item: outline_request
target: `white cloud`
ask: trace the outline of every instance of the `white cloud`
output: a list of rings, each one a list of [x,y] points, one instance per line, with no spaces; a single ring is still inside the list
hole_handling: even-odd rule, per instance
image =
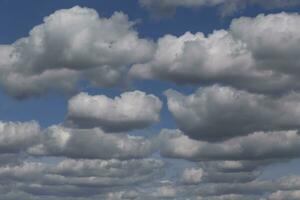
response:
[[[80,93],[69,100],[68,113],[68,122],[79,127],[96,127],[98,126],[107,131],[126,131],[141,128],[146,128],[155,122],[159,122],[160,111],[162,107],[162,103],[156,96],[147,94],[141,91],[123,92],[119,97],[112,99],[104,95],[91,96],[86,93]]]
[[[118,159],[122,159],[141,158],[149,156],[153,153],[153,146],[150,140],[141,137],[124,134],[112,134],[106,133],[99,129],[71,129],[60,126],[52,126],[45,130],[44,136],[41,144],[31,147],[28,152],[32,155],[41,156],[63,156],[72,158],[109,159],[115,158]]]
[[[213,161],[201,162],[201,167],[205,170],[215,171],[225,173],[232,173],[247,172],[251,172],[259,170],[263,167],[266,166],[270,164],[276,163],[276,161],[280,162],[280,160],[226,160],[222,161]]]
[[[26,151],[26,149],[38,143],[40,138],[40,134],[41,132],[40,127],[38,123],[34,121],[21,123],[22,122],[1,122],[0,120],[0,151],[2,154],[7,153],[17,153],[22,151]]]
[[[197,184],[201,182],[203,177],[204,173],[203,169],[199,168],[198,169],[194,168],[186,168],[183,172],[182,177],[182,181],[186,184]]]
[[[21,98],[41,94],[53,89],[64,90],[70,91],[76,89],[76,82],[80,79],[84,79],[97,86],[110,86],[115,84],[123,78],[121,74],[126,72],[126,68],[130,65],[136,62],[144,61],[150,58],[152,54],[153,44],[149,41],[139,38],[138,33],[133,29],[134,23],[128,20],[128,18],[125,14],[118,12],[114,13],[110,18],[106,18],[100,17],[94,9],[83,8],[78,6],[68,9],[63,9],[55,12],[49,16],[44,18],[44,22],[31,30],[28,37],[19,39],[10,46],[0,45],[0,56],[1,60],[0,65],[0,83],[10,95]]]
[[[299,27],[300,19],[299,14],[281,13],[276,14],[260,15],[253,18],[241,18],[233,20],[228,30],[216,30],[206,36],[200,32],[193,34],[188,32],[180,36],[166,35],[158,39],[156,51],[152,60],[144,63],[136,64],[132,67],[130,72],[132,76],[142,78],[159,79],[171,81],[182,84],[194,84],[209,85],[216,84],[227,85],[254,92],[265,93],[285,93],[291,90],[299,90],[300,86],[298,83],[299,67],[299,30],[295,27]]]
[[[297,28],[300,24],[300,16],[295,13],[286,13],[282,12],[282,13],[266,15],[261,14],[254,18],[244,17],[233,20],[230,26],[230,31],[234,38],[236,38],[244,42],[252,53],[252,55],[256,62],[256,67],[260,69],[266,69],[280,72],[288,74],[292,74],[294,73],[299,74],[299,66],[300,62],[299,57],[299,49],[300,32]]]

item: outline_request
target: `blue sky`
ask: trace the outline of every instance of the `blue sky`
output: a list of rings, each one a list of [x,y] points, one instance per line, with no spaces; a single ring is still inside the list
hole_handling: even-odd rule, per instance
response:
[[[231,144],[238,144],[238,138],[244,138],[251,137],[254,132],[261,132],[264,136],[269,132],[283,131],[282,135],[286,134],[287,141],[281,141],[285,144],[276,144],[277,134],[274,138],[266,139],[268,147],[262,146],[263,142],[258,144],[257,151],[251,159],[247,158],[247,154],[251,154],[251,150],[245,150],[245,154],[241,154],[240,158],[232,161],[241,162],[245,161],[247,162],[266,161],[272,164],[258,164],[257,171],[249,171],[250,174],[258,172],[262,174],[252,181],[266,180],[271,179],[277,181],[282,177],[287,177],[290,175],[300,175],[299,170],[300,164],[299,153],[293,148],[297,147],[297,143],[289,140],[292,136],[298,139],[297,134],[287,133],[284,131],[296,130],[297,132],[300,127],[295,117],[299,116],[297,110],[299,105],[297,100],[300,100],[297,94],[291,97],[286,94],[292,91],[298,94],[300,89],[295,81],[298,77],[297,66],[299,69],[299,64],[297,58],[293,53],[300,49],[294,49],[293,43],[299,42],[298,40],[292,41],[299,36],[297,30],[292,28],[294,21],[298,22],[300,7],[299,3],[292,4],[287,6],[281,6],[280,2],[274,6],[270,0],[264,5],[257,3],[250,3],[243,7],[237,7],[238,9],[226,16],[220,16],[220,10],[224,9],[226,3],[218,5],[175,5],[177,12],[167,16],[158,16],[157,11],[141,6],[143,0],[139,2],[135,0],[120,1],[116,0],[105,1],[85,0],[63,0],[48,0],[44,1],[34,0],[19,1],[15,0],[0,0],[0,23],[2,28],[0,30],[0,44],[3,45],[13,46],[15,42],[21,38],[30,38],[29,33],[34,27],[40,24],[44,24],[43,19],[61,9],[66,9],[66,12],[74,6],[86,7],[92,9],[98,13],[101,19],[109,19],[116,12],[121,12],[128,16],[130,22],[135,22],[135,25],[126,30],[130,34],[138,33],[137,41],[144,40],[149,42],[149,46],[153,45],[154,51],[158,52],[157,45],[167,34],[177,39],[187,32],[191,32],[193,36],[198,32],[202,32],[205,36],[199,41],[206,40],[215,30],[225,30],[232,37],[234,42],[238,41],[246,44],[240,48],[247,46],[245,51],[250,52],[252,61],[256,65],[244,74],[238,74],[239,70],[233,66],[235,61],[228,61],[230,66],[228,66],[232,73],[228,76],[221,74],[219,78],[217,74],[213,79],[209,76],[205,77],[206,67],[199,75],[197,69],[202,66],[200,61],[194,57],[188,57],[189,61],[195,58],[195,61],[189,69],[189,62],[185,62],[184,58],[180,62],[185,63],[179,67],[179,72],[175,71],[172,75],[172,70],[168,71],[160,71],[160,66],[155,64],[158,61],[154,59],[154,54],[150,55],[151,58],[145,61],[141,59],[130,63],[125,62],[125,66],[126,70],[141,62],[146,63],[152,71],[150,80],[146,80],[140,77],[131,79],[125,82],[121,82],[111,87],[100,87],[89,84],[89,80],[81,80],[76,83],[75,91],[64,91],[57,88],[53,89],[49,85],[49,91],[46,85],[45,92],[20,99],[13,95],[10,90],[15,86],[7,87],[5,76],[11,74],[4,70],[6,66],[2,67],[0,61],[0,73],[4,73],[0,78],[0,119],[4,124],[10,122],[15,123],[19,122],[24,123],[28,123],[28,121],[35,121],[40,125],[39,131],[42,135],[46,135],[52,131],[49,127],[54,125],[62,129],[66,126],[65,122],[70,119],[75,127],[66,127],[75,135],[82,131],[80,123],[76,125],[77,119],[68,108],[69,104],[71,104],[69,100],[81,92],[86,92],[91,99],[92,96],[103,95],[110,99],[135,90],[141,91],[146,95],[145,98],[153,98],[147,95],[153,94],[162,104],[159,109],[160,121],[146,118],[147,126],[143,124],[141,130],[139,123],[144,123],[143,119],[134,119],[137,121],[127,123],[139,124],[134,128],[121,127],[122,131],[134,137],[144,137],[156,143],[153,148],[157,148],[153,155],[142,156],[142,159],[156,159],[160,161],[166,162],[163,175],[157,175],[149,181],[142,182],[139,188],[139,182],[132,181],[134,184],[127,184],[120,186],[113,185],[106,188],[104,187],[95,192],[93,189],[89,190],[84,190],[84,188],[77,185],[66,185],[69,187],[79,187],[82,192],[78,195],[89,193],[86,191],[93,191],[94,196],[82,195],[82,199],[106,198],[109,200],[115,200],[122,199],[126,192],[134,190],[140,195],[135,198],[154,199],[161,199],[165,198],[178,199],[194,199],[203,194],[204,199],[216,198],[226,197],[227,193],[223,194],[217,194],[210,196],[201,191],[194,196],[190,196],[182,191],[197,191],[202,188],[209,187],[214,184],[218,187],[218,182],[214,183],[213,178],[208,175],[203,176],[204,183],[199,180],[190,180],[191,176],[184,177],[182,174],[185,168],[191,173],[196,177],[202,169],[197,171],[190,170],[194,167],[202,168],[201,161],[206,155],[208,160],[219,161],[226,161],[231,159],[223,155],[225,158],[218,160],[211,157],[203,152],[198,153],[197,155],[187,156],[189,152],[197,142],[205,142],[211,145],[218,144],[227,145],[220,135],[216,139],[209,135],[211,124],[220,128],[214,128],[218,134],[223,134],[227,131],[243,129],[241,128],[233,128],[234,126],[241,127],[245,127],[250,132],[244,133],[243,130],[235,135],[224,136],[229,140],[233,140]],[[249,17],[250,21],[260,20],[255,17],[262,13],[266,16],[277,16],[290,19],[287,24],[271,24],[270,27],[284,26],[285,25],[290,29],[291,37],[286,37],[282,31],[278,33],[268,26],[270,37],[274,37],[274,45],[284,37],[286,38],[287,47],[283,47],[283,53],[281,47],[277,46],[279,54],[289,54],[290,56],[276,58],[276,50],[270,48],[269,44],[256,47],[255,39],[262,37],[264,42],[264,32],[257,32],[262,35],[256,35],[256,30],[264,29],[265,24],[264,17],[262,17],[262,25],[258,23],[254,25],[253,31],[255,34],[251,35],[251,30],[245,33],[240,30],[234,29],[231,25],[235,19],[239,19],[242,17]],[[50,152],[36,153],[38,148],[33,146],[20,152],[29,156],[31,161],[49,164],[58,158],[58,162],[67,159],[88,159],[91,157],[80,157],[78,152],[68,154],[68,152],[56,153]],[[53,189],[53,195],[50,189],[43,185],[46,196],[40,196],[38,192],[34,192],[33,189],[15,188],[8,188],[0,188],[0,195],[2,191],[8,192],[3,196],[3,200],[17,198],[18,196],[11,197],[11,191],[17,191],[22,197],[30,199],[43,199],[50,198],[62,200],[73,196],[68,193],[62,195],[57,189]],[[162,129],[180,129],[181,134],[173,132],[173,137],[180,135],[178,141],[163,141],[157,142],[157,140],[161,140],[163,136],[158,139],[157,136]],[[232,102],[222,102],[222,98],[213,92],[220,91],[228,91],[238,95],[245,95],[245,102],[239,99]],[[257,199],[263,197],[267,200],[272,200],[276,192],[285,188],[278,188],[270,191],[262,192],[261,196],[256,194],[247,194],[241,198]],[[115,121],[111,122],[107,119],[103,119],[104,122],[99,122],[98,126],[88,128],[95,128],[103,129],[105,134],[111,125],[120,126]],[[24,59],[18,67],[19,63],[10,66],[11,68],[16,67],[19,71],[15,71],[26,78],[27,74],[24,75],[22,69],[24,63],[24,69],[31,73],[31,66],[27,66]],[[260,79],[256,77],[249,78],[248,74],[255,73],[261,75],[265,74],[264,68],[275,74],[274,79],[267,76]],[[105,158],[100,157],[92,158],[96,160],[100,158],[104,160],[115,159],[126,162],[133,158],[115,157],[107,155]],[[203,49],[193,50],[197,58],[205,54]],[[178,91],[180,97],[176,94],[164,94],[169,89]],[[262,125],[256,119],[252,119],[254,115],[253,113],[258,113],[257,119],[266,120]],[[191,53],[188,49],[194,41],[187,41],[185,51]],[[163,151],[164,147],[156,147],[164,143],[166,148],[169,147],[163,155],[158,155]],[[287,80],[282,86],[279,77],[288,76]],[[218,57],[211,57],[212,61],[204,59],[207,63],[215,61],[218,65]],[[253,102],[258,107],[248,107],[248,100]],[[202,105],[207,110],[207,114],[198,110]],[[149,109],[155,110],[160,104],[156,105],[149,105]],[[181,77],[188,77],[184,84],[180,84]],[[218,150],[208,146],[207,151],[219,152]],[[222,173],[218,171],[214,172],[215,168],[207,169],[203,166],[203,170],[210,170],[214,173]],[[5,181],[5,176],[2,176],[0,169],[0,182]],[[0,134],[6,135],[12,132],[3,130]],[[40,180],[34,180],[28,184],[36,183],[41,184]],[[106,107],[108,113],[117,111],[111,110],[111,107]],[[196,119],[203,117],[208,121],[197,121]],[[165,184],[159,181],[164,181],[170,179],[171,183]],[[79,117],[82,121],[91,119],[80,116]],[[121,76],[126,77],[128,71],[122,72]],[[244,195],[237,190],[233,195]],[[201,135],[203,130],[207,132],[207,137]],[[184,143],[186,135],[192,138]],[[255,150],[256,144],[246,144],[253,148]],[[114,137],[114,133],[107,133],[108,137]],[[40,66],[33,66],[34,70],[38,71]],[[149,195],[149,190],[153,193],[157,193],[156,196]],[[174,109],[170,104],[174,97]],[[184,152],[182,156],[175,153],[180,151]],[[242,182],[247,189],[248,187],[248,182]],[[209,65],[211,68],[216,67],[217,71],[219,66]],[[243,57],[239,63],[246,63]],[[225,66],[228,60],[221,60]],[[174,63],[166,66],[172,69]],[[25,131],[20,130],[20,133],[16,131],[21,136]],[[139,50],[135,50],[132,54],[138,54]],[[87,129],[93,134],[95,129]],[[280,15],[281,12],[286,12],[286,16]],[[291,104],[292,109],[284,107]],[[207,97],[204,88],[208,88]],[[207,102],[202,101],[203,98],[208,98]],[[274,148],[274,154],[268,152]],[[0,154],[12,154],[8,151]],[[35,83],[43,86],[44,82]],[[88,146],[89,139],[86,139],[87,143],[84,147]],[[197,82],[193,82],[194,74]],[[222,52],[227,50],[222,46]],[[21,140],[21,145],[27,142]],[[299,188],[289,190],[299,191]],[[264,55],[261,51],[269,52]],[[81,139],[77,144],[86,140]],[[74,107],[81,107],[80,103]],[[241,107],[236,108],[235,105],[241,105]],[[186,178],[185,183],[180,182]],[[33,52],[32,57],[37,56]],[[217,90],[213,87],[217,84]],[[47,141],[41,144],[45,146]],[[134,153],[140,150],[134,149]],[[22,163],[27,160],[21,159]],[[168,51],[169,46],[164,50]],[[266,137],[273,137],[273,134]],[[229,181],[228,184],[235,184]],[[132,114],[136,111],[132,109]],[[228,125],[228,120],[232,123]],[[0,151],[2,149],[0,141]],[[102,147],[104,152],[106,147]],[[206,164],[205,157],[203,163]],[[284,199],[287,197],[278,197],[280,198]],[[129,55],[128,60],[132,59]],[[211,97],[209,94],[216,95]],[[267,114],[263,113],[266,109]],[[235,197],[239,200],[240,196]],[[0,59],[1,57],[1,50],[0,48]],[[286,194],[290,196],[295,194]],[[239,1],[243,4],[243,0]],[[254,26],[262,26],[257,28]],[[288,57],[288,61],[284,60]],[[241,118],[246,119],[240,121]],[[168,136],[164,138],[168,140]],[[69,148],[77,148],[75,146]],[[0,168],[4,166],[0,164]],[[155,169],[154,165],[151,169]],[[119,66],[114,66],[118,69]],[[27,89],[24,89],[25,94]],[[236,110],[240,113],[235,113]],[[146,0],[143,2],[150,2]],[[297,63],[293,65],[290,63]],[[134,101],[136,97],[131,100]],[[84,107],[81,111],[83,113]],[[94,134],[101,134],[97,132]],[[48,140],[42,138],[41,140]],[[19,143],[13,145],[17,146]],[[261,154],[263,156],[258,158]],[[113,195],[109,196],[111,192]],[[95,106],[94,110],[97,111]],[[253,44],[255,44],[251,50]],[[272,197],[271,193],[274,193]],[[261,157],[266,156],[266,158]]]

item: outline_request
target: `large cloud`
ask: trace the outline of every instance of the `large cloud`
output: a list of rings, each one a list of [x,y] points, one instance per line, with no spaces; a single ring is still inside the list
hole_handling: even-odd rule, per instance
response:
[[[298,90],[300,86],[297,82],[299,71],[299,30],[294,27],[298,27],[300,22],[300,18],[299,14],[278,13],[280,14],[260,15],[254,18],[241,18],[233,20],[228,30],[217,30],[207,36],[202,33],[197,33],[193,34],[188,32],[181,36],[166,35],[158,40],[158,46],[154,58],[149,62],[134,65],[131,70],[132,75],[142,78],[146,78],[167,80],[183,84],[192,84],[196,83],[204,85],[208,85],[217,83],[247,90],[254,92],[280,93],[284,93],[291,90]]]
[[[113,134],[105,132],[98,128],[90,129],[81,129],[67,128],[59,125],[55,125],[42,130],[37,122],[33,121],[28,122],[0,122],[0,157],[6,160],[0,161],[0,166],[18,163],[25,158],[27,154],[39,157],[40,156],[63,156],[73,158],[77,158],[120,159],[142,158],[150,156],[155,151],[154,146],[151,140],[138,136],[132,136],[125,133]]]
[[[279,130],[298,129],[300,125],[298,118],[300,117],[300,95],[296,93],[292,93],[286,96],[278,98],[261,95],[252,94],[244,91],[237,90],[233,88],[215,85],[213,86],[199,89],[193,94],[186,96],[172,90],[168,90],[166,94],[168,98],[168,107],[175,119],[179,128],[192,138],[211,141],[217,141],[258,131],[270,131]]]
[[[151,155],[153,151],[153,146],[150,140],[141,137],[124,134],[118,134],[118,135],[106,133],[99,129],[71,129],[60,126],[52,126],[45,130],[44,136],[41,143],[32,147],[28,151],[31,155],[40,156],[63,156],[72,158],[109,159],[115,158],[116,159],[120,159],[143,158]]]
[[[299,1],[295,0],[263,0],[265,1],[257,0],[139,0],[140,5],[151,11],[154,16],[158,17],[163,16],[167,16],[171,15],[175,13],[177,7],[195,8],[200,7],[218,7],[220,10],[223,16],[231,14],[249,5],[253,5],[258,6],[269,9],[272,8],[281,8],[300,5]]]
[[[155,95],[148,95],[140,91],[124,92],[118,97],[111,99],[104,95],[91,96],[85,93],[80,93],[69,100],[68,113],[68,121],[72,124],[79,127],[96,127],[98,126],[107,131],[126,131],[134,129],[147,127],[155,122],[159,121],[159,117],[162,103]]]
[[[286,13],[282,12],[282,13],[266,15],[261,14],[254,18],[242,17],[238,19],[234,19],[231,24],[229,30],[233,37],[242,41],[246,44],[248,49],[252,52],[252,55],[256,62],[256,67],[260,69],[267,69],[277,71],[288,74],[294,74],[299,75],[299,66],[300,62],[299,57],[299,48],[300,32],[297,28],[300,24],[300,15],[295,13]]]
[[[99,16],[95,10],[77,6],[70,9],[65,9],[57,11],[44,19],[44,23],[34,27],[30,32],[28,37],[22,38],[10,45],[1,45],[0,48],[0,83],[10,95],[20,98],[40,94],[52,89],[67,90],[71,90],[75,89],[77,80],[84,79],[97,86],[110,86],[115,84],[122,78],[121,74],[125,71],[127,66],[136,62],[144,61],[151,57],[152,54],[153,44],[145,39],[140,39],[137,32],[133,28],[134,23],[128,20],[128,18],[125,14],[118,12],[114,13],[110,18],[104,18]]]
[[[299,147],[300,143],[300,136],[297,131],[266,132],[256,132],[246,136],[238,137],[225,141],[216,143],[212,143],[201,141],[191,139],[178,130],[163,130],[157,139],[159,144],[162,156],[187,159],[196,161],[207,160],[257,160],[280,159],[285,159],[298,158],[300,155]]]

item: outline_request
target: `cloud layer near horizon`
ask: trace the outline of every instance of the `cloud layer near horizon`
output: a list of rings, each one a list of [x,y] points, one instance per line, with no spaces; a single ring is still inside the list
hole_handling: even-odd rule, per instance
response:
[[[261,181],[257,180],[263,168],[274,163],[283,162],[300,156],[298,149],[300,142],[300,138],[297,131],[266,132],[258,132],[224,141],[212,143],[190,139],[179,130],[164,130],[157,136],[147,139],[140,136],[132,136],[122,133],[107,133],[98,128],[88,129],[79,129],[67,128],[60,125],[49,127],[43,130],[36,122],[13,123],[9,122],[1,122],[3,128],[2,135],[10,136],[12,142],[5,144],[5,148],[1,154],[9,162],[0,164],[0,180],[5,182],[8,186],[2,188],[7,196],[11,196],[11,189],[18,191],[22,196],[27,195],[38,198],[39,195],[46,196],[56,196],[63,199],[64,196],[76,196],[85,199],[95,198],[120,199],[134,196],[134,199],[161,199],[177,197],[183,199],[198,196],[202,198],[229,198],[233,197],[248,198],[247,195],[254,195],[270,193],[269,200],[283,196],[294,195],[298,193],[288,193],[284,191],[297,190],[300,186],[300,177],[286,177],[277,182]],[[175,158],[199,162],[199,167],[187,168],[182,169],[182,174],[177,177],[178,182],[165,182],[149,184],[147,183],[162,176],[167,168],[162,158],[152,158],[151,154],[157,152],[158,149],[164,158]],[[6,150],[16,146],[12,136],[26,138],[27,146],[9,152]],[[51,163],[35,160],[46,156],[59,159]],[[149,193],[143,189],[151,187],[154,191]],[[200,183],[204,188],[194,190]],[[25,130],[33,131],[34,137]],[[20,132],[20,127],[27,127]],[[32,156],[32,161],[25,159]],[[13,157],[20,155],[17,160]],[[26,155],[22,159],[21,154]],[[96,186],[102,188],[96,190]],[[133,186],[138,183],[139,187]],[[182,191],[192,191],[187,193]]]

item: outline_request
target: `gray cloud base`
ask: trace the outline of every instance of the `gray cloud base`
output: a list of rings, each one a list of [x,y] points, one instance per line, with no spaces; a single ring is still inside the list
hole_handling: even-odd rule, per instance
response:
[[[273,131],[293,129],[298,129],[300,124],[298,119],[300,116],[300,95],[297,93],[292,93],[286,96],[280,97],[272,97],[258,94],[254,94],[228,87],[224,87],[215,85],[213,86],[201,88],[193,94],[186,96],[172,90],[165,91],[168,101],[168,107],[179,127],[183,132],[192,138],[197,139],[211,141],[218,141],[259,131]]]
[[[204,160],[260,160],[296,158],[299,157],[300,153],[298,147],[300,143],[300,136],[297,131],[264,132],[257,132],[244,136],[234,138],[221,142],[216,142],[212,143],[203,141],[194,140],[189,138],[180,131],[178,130],[163,130],[157,138],[157,143],[159,144],[161,153],[164,156],[175,158],[180,158],[199,161]]]
[[[143,158],[151,155],[154,151],[150,140],[137,136],[132,136],[125,134],[119,134],[117,135],[104,132],[100,129],[71,129],[60,126],[52,126],[44,131],[44,135],[41,143],[31,147],[28,151],[29,154],[36,156],[61,156],[78,159],[82,158],[97,159],[109,159],[113,158],[118,159]]]

